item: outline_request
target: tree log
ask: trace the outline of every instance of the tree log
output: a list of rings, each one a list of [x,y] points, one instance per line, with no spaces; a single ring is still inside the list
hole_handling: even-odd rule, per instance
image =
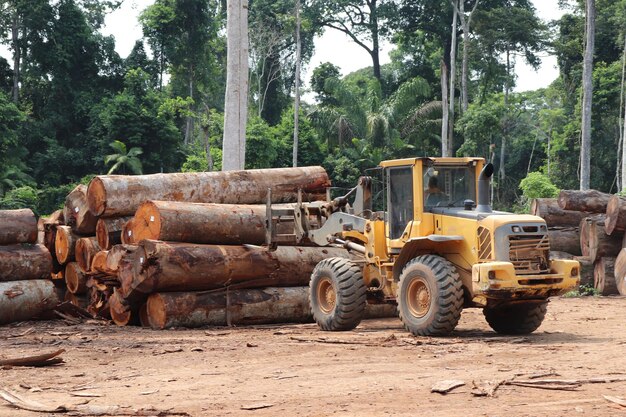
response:
[[[38,235],[38,225],[36,215],[29,209],[20,209],[16,210],[0,210],[0,245],[7,245],[23,243],[36,243]]]
[[[94,256],[91,263],[91,267],[90,272],[95,273],[100,273],[107,274],[106,262],[109,251],[98,251]]]
[[[595,190],[562,190],[558,197],[558,204],[561,209],[593,213],[605,213],[607,209],[607,205],[612,194],[608,194]]]
[[[533,199],[531,205],[531,214],[541,217],[545,220],[548,227],[578,227],[582,219],[588,216],[589,214],[577,211],[564,210],[560,208],[556,199],[541,198],[539,199]]]
[[[552,251],[563,252],[569,253],[575,256],[581,256],[580,233],[579,228],[567,227],[568,228],[560,227],[553,227],[548,229],[548,234],[550,241],[550,247]]]
[[[605,229],[605,215],[597,215],[585,218],[580,225],[580,243],[582,255],[589,258],[593,262],[603,257],[616,257],[621,249],[623,236],[614,234],[612,235],[607,235]]]
[[[345,250],[336,248],[300,247],[279,247],[274,253],[267,250],[236,246],[201,245],[144,240],[137,251],[126,257],[120,264],[118,275],[121,282],[121,291],[124,298],[131,298],[159,291],[198,291],[215,289],[227,286],[234,288],[256,288],[268,286],[293,286],[308,285],[312,269],[323,259],[336,256],[350,258],[349,253]]]
[[[50,279],[52,271],[52,258],[50,252],[42,245],[21,244],[15,245],[0,246],[0,282],[9,281],[27,280]]]
[[[66,198],[63,213],[66,225],[71,226],[73,231],[78,234],[85,235],[94,235],[97,221],[97,217],[90,212],[86,194],[87,192],[87,186],[80,184],[69,193]]]
[[[138,310],[133,312],[130,305],[121,297],[120,293],[116,289],[113,293],[109,300],[109,304],[111,317],[114,323],[119,326],[125,326],[131,323],[131,319],[139,320],[138,314]]]
[[[68,291],[75,294],[82,294],[86,293],[87,289],[86,282],[87,284],[87,277],[86,273],[77,262],[70,262],[66,265],[65,272],[65,279]]]
[[[77,263],[79,264],[83,271],[89,271],[91,267],[91,263],[93,258],[97,252],[101,250],[96,238],[94,237],[85,237],[77,240],[75,248],[75,258]]]
[[[133,226],[134,218],[131,218],[123,225],[120,238],[122,244],[129,245],[135,244],[136,242],[133,235]]]
[[[580,279],[579,286],[594,287],[594,263],[587,257],[578,256],[573,259],[578,261],[580,265]]]
[[[117,275],[122,258],[138,250],[139,247],[136,245],[127,245],[122,244],[113,246],[107,253],[106,260],[104,270],[109,274],[113,275]]]
[[[86,309],[89,304],[89,300],[87,296],[87,295],[84,294],[80,295],[74,294],[69,291],[65,291],[64,301],[69,302],[74,305],[83,309]]]
[[[80,238],[78,235],[74,234],[70,226],[56,226],[55,249],[55,254],[58,261],[62,265],[75,260],[75,248],[77,240]]]
[[[594,286],[601,296],[605,296],[619,294],[616,284],[614,273],[614,267],[616,258],[610,258],[604,257],[597,260],[594,265]]]
[[[56,227],[63,224],[63,215],[62,210],[57,210],[50,216],[44,219],[43,223],[44,229],[44,240],[43,244],[49,251],[52,255],[52,273],[58,273],[64,271],[64,267],[60,264],[56,258],[55,244],[56,236]]]
[[[617,256],[614,268],[614,274],[616,285],[618,292],[622,295],[626,295],[626,248],[623,248]]]
[[[623,234],[626,229],[626,199],[617,195],[613,195],[610,199],[606,211],[606,215],[605,230],[608,235],[618,234]]]
[[[122,243],[121,238],[123,226],[133,217],[127,216],[126,217],[106,218],[99,219],[96,226],[96,235],[99,245],[102,250],[108,250],[114,245]]]
[[[4,324],[32,319],[33,318],[55,308],[60,302],[59,294],[51,280],[32,280],[30,281],[18,281],[0,282],[0,325]]]
[[[322,167],[261,169],[240,171],[187,173],[140,175],[136,176],[97,176],[89,184],[87,195],[90,211],[97,216],[108,217],[132,215],[142,202],[149,200],[180,201],[207,203],[251,204],[265,203],[268,189],[272,188],[272,200],[276,203],[297,201],[297,189],[302,189],[306,200],[315,200],[331,185],[328,176]],[[316,194],[311,198],[307,198],[309,194]]]
[[[266,205],[248,205],[197,203],[157,201],[149,201],[142,204],[138,209],[131,225],[133,240],[137,242],[146,239],[179,242],[229,245],[244,244],[250,244],[259,245],[265,243],[265,235]],[[293,233],[293,222],[280,222],[278,233]]]

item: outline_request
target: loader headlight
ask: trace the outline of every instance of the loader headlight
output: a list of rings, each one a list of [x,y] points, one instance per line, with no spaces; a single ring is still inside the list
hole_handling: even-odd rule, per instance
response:
[[[572,268],[571,272],[571,276],[574,277],[578,276],[579,272],[578,268]]]
[[[520,226],[513,226],[512,229],[513,233],[521,233],[521,229]]]

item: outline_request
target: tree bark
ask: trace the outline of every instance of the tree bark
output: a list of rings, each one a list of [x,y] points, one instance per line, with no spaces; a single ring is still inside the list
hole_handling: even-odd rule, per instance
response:
[[[178,201],[212,203],[247,204],[266,203],[268,187],[272,189],[273,202],[296,202],[298,189],[301,189],[307,198],[310,193],[316,198],[324,193],[330,182],[326,171],[321,167],[301,167],[294,168],[257,169],[244,171],[161,174],[130,176],[97,176],[90,183],[87,194],[90,210],[95,216],[114,217],[133,215],[141,203],[148,200]]]
[[[227,72],[225,104],[223,148],[223,158],[222,167],[223,171],[240,170],[245,168],[245,152],[247,109],[248,77],[248,21],[247,14],[248,0],[227,0]]]
[[[44,245],[52,255],[52,273],[58,273],[64,271],[64,267],[57,261],[56,256],[55,244],[56,238],[56,227],[63,224],[63,214],[62,210],[57,210],[48,217],[44,219],[43,223],[44,229]]]
[[[468,71],[469,51],[470,39],[469,34],[471,26],[471,23],[474,13],[478,6],[480,0],[476,0],[471,11],[467,17],[465,15],[465,5],[464,1],[459,1],[460,11],[455,1],[451,1],[451,3],[455,9],[456,12],[459,16],[463,30],[463,55],[462,59],[461,98],[461,106],[463,114],[467,111],[469,103],[468,92]]]
[[[626,98],[626,83],[625,85],[626,77],[626,34],[624,37],[624,42],[622,70],[622,87],[621,85],[622,93],[622,103],[624,103],[623,108],[620,110],[623,111],[622,126],[621,159],[621,188],[617,191],[623,191],[624,188],[626,188],[626,101],[623,99]]]
[[[73,233],[70,226],[56,226],[55,249],[55,255],[58,262],[62,265],[68,262],[75,260],[75,246],[77,241],[80,237]]]
[[[593,262],[604,257],[616,257],[622,247],[622,243],[623,235],[607,235],[605,231],[605,215],[597,215],[584,219],[580,225],[581,251],[583,256],[587,257]]]
[[[11,21],[11,41],[13,52],[13,85],[12,94],[13,102],[17,105],[19,102],[19,95],[21,71],[21,48],[19,40],[19,14],[16,6],[14,6],[13,15]]]
[[[530,213],[537,216],[541,217],[545,220],[548,227],[578,227],[581,221],[589,215],[588,213],[561,209],[558,204],[556,199],[541,198],[539,199],[533,199],[531,203]]]
[[[130,228],[132,231],[133,241],[138,242],[144,239],[178,242],[231,245],[244,244],[260,245],[265,243],[265,235],[266,207],[262,205],[209,204],[157,201],[148,201],[139,207]],[[281,222],[279,233],[293,232],[294,228],[293,222]]]
[[[605,230],[608,235],[618,234],[623,234],[626,229],[626,198],[615,195],[614,194],[610,199],[606,209],[606,215]]]
[[[105,218],[99,219],[96,226],[96,235],[98,243],[101,249],[106,250],[110,249],[114,245],[121,243],[122,230],[124,226],[132,217],[130,216],[123,216],[125,217]]]
[[[622,248],[616,259],[614,270],[614,275],[615,279],[616,287],[620,295],[626,296],[626,248]]]
[[[83,235],[94,235],[98,218],[90,212],[86,196],[87,190],[87,186],[80,184],[68,194],[65,201],[65,205],[63,210],[65,225],[71,226],[75,233]]]
[[[550,241],[550,249],[553,251],[569,253],[573,256],[581,256],[580,237],[580,233],[578,228],[569,227],[569,228],[560,228],[548,228],[548,234]]]
[[[594,265],[594,286],[601,296],[615,295],[619,293],[615,282],[614,269],[616,257],[602,257],[597,260]]]
[[[123,258],[137,251],[139,247],[136,245],[120,244],[112,247],[108,252],[106,256],[106,261],[104,265],[104,270],[108,273],[112,275],[117,275],[121,263]]]
[[[446,156],[454,156],[454,133],[455,111],[456,72],[457,39],[457,25],[458,15],[456,5],[453,11],[452,34],[450,57],[450,71],[449,94],[449,114],[447,134],[447,140],[448,142],[447,147],[449,155],[443,155]]]
[[[0,210],[0,245],[6,245],[22,243],[36,243],[38,238],[38,223],[35,214],[29,209],[20,209],[16,210]]]
[[[141,244],[141,248],[121,262],[118,276],[121,282],[122,295],[127,299],[134,299],[156,291],[197,291],[210,290],[230,286],[237,288],[257,288],[267,286],[289,286],[308,285],[312,269],[323,259],[334,256],[349,257],[348,252],[342,249],[332,248],[280,247],[274,252],[240,246],[227,246],[172,243],[144,240]]]
[[[111,317],[114,323],[119,326],[125,326],[129,324],[134,324],[139,322],[138,308],[132,308],[121,296],[118,290],[116,288],[109,299],[109,305]]]
[[[448,69],[444,60],[442,58],[440,67],[441,75],[441,85],[442,107],[443,113],[442,117],[441,140],[441,155],[445,157],[452,156],[448,146],[448,142],[447,138],[448,134],[449,113],[448,94]]]
[[[590,182],[591,142],[591,122],[592,110],[593,88],[593,63],[595,44],[595,21],[596,15],[595,0],[585,0],[586,8],[586,43],[583,62],[583,97],[582,110],[580,162],[581,167],[580,176],[580,190],[586,190],[590,188]]]
[[[0,282],[0,325],[5,324],[33,319],[35,317],[53,309],[60,303],[60,296],[52,281],[48,280],[37,280],[27,281],[18,281]]]
[[[0,282],[26,280],[49,279],[52,272],[52,258],[50,252],[42,245],[21,244],[17,245],[12,245],[0,246]]]
[[[82,294],[86,293],[87,289],[86,282],[87,284],[87,276],[85,270],[76,262],[71,262],[66,265],[65,274],[65,279],[68,291],[74,294]]]
[[[80,267],[85,271],[89,271],[91,266],[91,262],[96,253],[101,250],[101,248],[97,241],[96,237],[85,237],[77,240],[75,248],[75,257],[76,261]]]
[[[588,257],[584,257],[580,256],[573,259],[578,261],[580,265],[580,278],[579,287],[582,286],[592,287],[594,284],[594,264]]]
[[[595,190],[562,190],[558,197],[558,204],[561,209],[579,211],[593,213],[605,213],[611,196],[612,195]]]

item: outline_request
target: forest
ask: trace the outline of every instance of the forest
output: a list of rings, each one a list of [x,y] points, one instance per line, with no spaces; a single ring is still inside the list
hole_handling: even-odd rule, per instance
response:
[[[591,188],[616,194],[626,187],[621,178],[624,111],[624,73],[626,53],[626,0],[560,0],[564,15],[558,21],[543,21],[529,0],[249,0],[249,83],[245,167],[256,168],[293,166],[294,105],[298,64],[307,65],[314,51],[314,39],[324,31],[342,31],[371,57],[371,66],[346,75],[330,62],[315,67],[308,82],[316,100],[300,104],[298,114],[298,166],[323,165],[337,187],[352,187],[362,173],[386,159],[437,155],[482,156],[495,163],[494,204],[499,209],[522,210],[530,197],[553,196],[561,189],[578,189],[580,181],[584,70],[589,2],[595,7],[590,135]],[[115,52],[115,38],[101,34],[105,16],[121,4],[116,0],[10,0],[2,4],[0,37],[8,52],[0,60],[0,209],[30,207],[43,216],[62,205],[68,191],[98,174],[127,174],[221,170],[226,74],[226,0],[157,0],[139,14],[143,35],[126,58]],[[546,89],[516,93],[514,63],[523,61],[538,68],[541,56],[556,55],[560,76]],[[380,65],[381,41],[392,42],[391,63]]]

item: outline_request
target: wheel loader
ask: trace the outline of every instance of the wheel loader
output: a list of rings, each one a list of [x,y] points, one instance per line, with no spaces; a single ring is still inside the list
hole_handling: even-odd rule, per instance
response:
[[[490,182],[494,167],[481,158],[438,158],[420,157],[386,161],[380,164],[382,191],[376,194],[372,192],[372,177],[360,177],[358,185],[345,195],[322,202],[302,202],[301,195],[293,208],[277,208],[271,205],[271,189],[267,205],[266,240],[270,248],[283,244],[309,244],[346,247],[353,255],[352,259],[328,258],[316,265],[310,280],[310,307],[314,318],[321,330],[334,331],[351,330],[360,323],[367,303],[395,303],[401,320],[407,330],[414,335],[432,336],[448,334],[454,330],[464,308],[481,308],[491,329],[504,334],[527,334],[537,330],[545,317],[548,298],[562,294],[578,285],[580,267],[578,261],[550,259],[550,245],[546,223],[540,217],[493,211],[490,205]],[[287,218],[295,223],[293,234],[277,234],[276,225]],[[373,210],[373,199],[382,204],[383,210]]]

